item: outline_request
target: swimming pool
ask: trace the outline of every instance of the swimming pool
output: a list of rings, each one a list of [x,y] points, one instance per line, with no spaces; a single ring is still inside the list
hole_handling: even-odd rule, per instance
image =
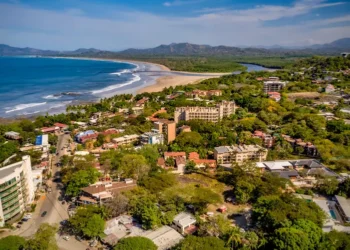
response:
[[[332,210],[330,210],[330,213],[333,219],[336,220],[337,219],[336,216],[335,212]]]

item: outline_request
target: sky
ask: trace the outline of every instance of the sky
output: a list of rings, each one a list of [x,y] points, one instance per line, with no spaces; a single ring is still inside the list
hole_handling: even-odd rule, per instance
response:
[[[116,51],[131,48],[149,48],[164,44],[184,42],[212,45],[243,46],[247,47],[280,45],[285,46],[301,46],[328,43],[341,38],[350,37],[350,0],[223,0],[0,0],[0,43],[18,47],[29,47],[42,49],[65,50],[72,50],[80,48],[93,48]]]

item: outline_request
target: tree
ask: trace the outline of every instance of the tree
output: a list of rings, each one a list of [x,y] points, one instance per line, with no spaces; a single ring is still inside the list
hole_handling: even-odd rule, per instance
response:
[[[81,188],[86,187],[91,184],[97,181],[97,180],[100,175],[100,173],[94,168],[90,168],[86,170],[80,170],[77,172],[73,173],[73,174],[68,183],[66,191],[66,194],[74,196],[78,195],[81,189]]]
[[[337,191],[339,183],[337,179],[335,177],[331,176],[326,176],[328,177],[320,178],[318,180],[316,186],[319,192],[328,195],[332,195]]]
[[[236,227],[233,227],[228,234],[228,236],[227,245],[231,247],[231,249],[233,249],[237,248],[241,245],[242,241],[242,233],[240,232],[240,228]]]
[[[248,202],[252,196],[255,186],[252,183],[242,180],[236,183],[234,191],[235,196],[238,203],[242,203],[243,204]]]
[[[277,249],[286,249],[291,250],[298,249],[302,250],[303,249],[319,249],[319,246],[322,239],[323,235],[321,228],[312,222],[304,219],[295,221],[293,225],[280,228],[275,231],[271,241],[274,248]]]
[[[346,178],[343,182],[339,184],[339,193],[345,196],[350,197],[350,178]]]
[[[120,193],[116,193],[111,200],[107,201],[105,204],[105,206],[107,210],[110,217],[116,217],[128,211],[129,201],[129,200],[127,197]]]
[[[174,167],[175,166],[175,162],[174,158],[170,157],[168,157],[165,162],[166,166],[170,167]]]
[[[176,249],[179,250],[227,250],[229,249],[225,247],[225,242],[220,239],[211,236],[205,237],[198,237],[190,235],[184,239]]]
[[[133,216],[138,219],[141,223],[143,228],[146,229],[153,229],[161,225],[162,223],[162,216],[161,212],[154,202],[147,197],[142,197],[137,200],[135,205],[132,209]]]
[[[129,237],[121,239],[118,243],[114,248],[114,250],[146,250],[144,249],[151,250],[157,250],[158,248],[153,242],[153,241],[149,239],[144,237],[137,236],[135,237]]]
[[[213,236],[222,238],[225,235],[231,230],[231,222],[226,218],[222,215],[218,215],[214,217],[210,217],[204,222],[200,225],[199,234],[202,236]]]
[[[117,172],[121,174],[126,177],[131,177],[137,180],[140,179],[147,174],[150,168],[144,156],[135,154],[125,154],[121,159],[118,167]]]
[[[167,172],[155,172],[157,173],[153,173],[149,176],[145,177],[140,181],[140,185],[144,186],[148,190],[153,193],[157,193],[161,192],[170,187],[174,186],[177,182],[175,174]]]
[[[80,233],[90,238],[100,236],[103,234],[105,223],[104,219],[106,217],[104,208],[91,205],[84,207],[80,207],[76,212],[69,220],[70,225],[74,228],[75,232]]]
[[[320,249],[325,250],[346,250],[350,249],[350,238],[348,234],[347,233],[335,231],[334,230],[326,234],[325,235],[325,239]]]
[[[58,248],[56,240],[55,235],[57,231],[57,227],[49,224],[48,223],[44,223],[42,224],[41,224],[38,230],[35,234],[33,238],[28,240],[26,243],[25,249],[32,250],[58,250]]]
[[[24,249],[25,244],[26,242],[24,238],[19,236],[7,236],[7,237],[0,239],[0,250],[20,250]]]

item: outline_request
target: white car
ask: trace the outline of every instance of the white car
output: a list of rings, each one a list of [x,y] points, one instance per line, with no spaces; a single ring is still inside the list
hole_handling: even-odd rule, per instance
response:
[[[63,236],[63,239],[67,241],[71,238],[68,236]]]

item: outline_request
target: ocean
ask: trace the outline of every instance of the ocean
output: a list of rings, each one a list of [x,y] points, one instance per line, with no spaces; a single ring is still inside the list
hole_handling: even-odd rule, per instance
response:
[[[57,58],[29,57],[0,57],[0,117],[5,117],[28,116],[36,114],[51,113],[59,113],[64,111],[66,106],[72,104],[84,101],[95,101],[101,98],[111,96],[115,94],[131,92],[131,90],[149,83],[154,79],[146,74],[140,74],[139,71],[146,71],[157,70],[154,65],[138,63],[137,64],[121,62],[96,60]]]

